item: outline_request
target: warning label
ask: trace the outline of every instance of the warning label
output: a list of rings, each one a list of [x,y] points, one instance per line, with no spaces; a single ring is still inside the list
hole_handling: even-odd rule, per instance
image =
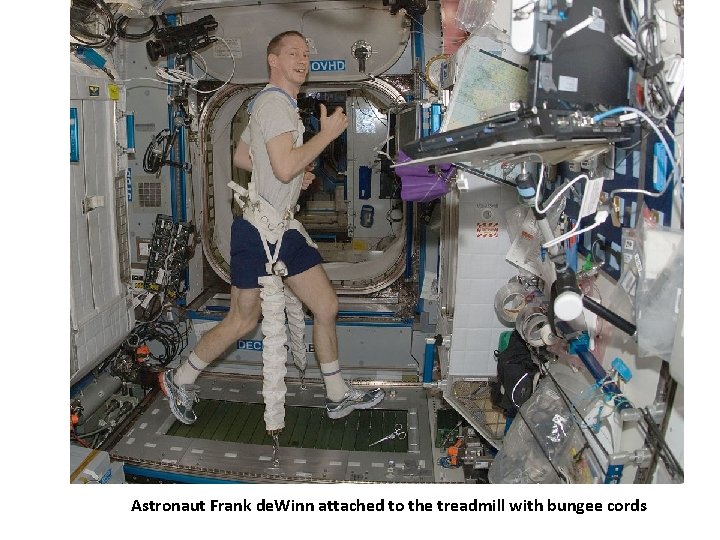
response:
[[[477,224],[476,233],[478,238],[497,238],[499,235],[499,222],[481,222]]]

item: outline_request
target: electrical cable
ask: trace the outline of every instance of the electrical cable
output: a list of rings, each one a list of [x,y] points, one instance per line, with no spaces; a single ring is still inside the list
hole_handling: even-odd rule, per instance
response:
[[[565,192],[571,188],[576,182],[583,178],[587,181],[590,180],[587,174],[584,173],[577,176],[565,185],[551,200],[542,210],[539,206],[539,195],[542,190],[543,174],[543,169],[542,167],[539,176],[539,182],[535,194],[535,209],[538,213],[543,214],[550,210]]]
[[[76,441],[86,448],[90,448],[90,447],[83,439],[79,438],[73,429],[70,433],[71,435],[71,439]]]
[[[641,58],[640,64],[641,72],[652,68],[653,74],[641,73],[645,79],[643,85],[645,101],[645,106],[650,114],[657,120],[664,120],[672,109],[670,93],[663,72],[663,57],[659,47],[659,25],[653,16],[646,15],[640,21],[635,36],[636,45]]]
[[[158,21],[156,16],[150,16],[149,19],[151,21],[152,25],[150,29],[144,32],[133,34],[126,32],[126,27],[130,20],[127,16],[120,16],[115,22],[116,31],[118,36],[123,39],[131,41],[144,39],[154,34],[157,30],[159,26]]]
[[[635,36],[635,31],[632,27],[627,17],[627,12],[625,2],[625,0],[620,0],[620,13],[622,17],[625,26],[630,36]],[[637,6],[634,0],[631,0],[631,7],[633,10],[632,14],[637,17]]]
[[[232,51],[226,40],[221,37],[216,36],[218,40],[223,42],[227,48],[233,62],[233,67],[230,76],[218,88],[210,90],[198,90],[196,87],[200,80],[183,70],[163,67],[157,67],[156,74],[161,80],[158,82],[163,82],[167,84],[178,85],[186,85],[198,94],[208,94],[217,92],[231,82],[236,70],[236,60]],[[205,74],[212,76],[204,69]],[[203,62],[207,68],[207,65],[203,57]]]
[[[574,228],[570,231],[542,244],[542,247],[546,249],[564,241],[589,231],[601,225],[606,220],[609,215],[609,211],[601,210],[596,213],[594,223],[579,230],[578,229],[581,220],[578,219]]]
[[[127,350],[134,352],[141,344],[149,342],[156,342],[163,346],[163,352],[156,354],[151,351],[147,358],[155,361],[163,367],[167,366],[187,345],[188,341],[188,331],[187,324],[184,332],[180,331],[177,324],[158,320],[150,322],[144,322],[137,324],[128,337],[124,341],[122,346]]]
[[[99,428],[93,431],[87,433],[83,433],[82,436],[85,438],[92,436],[95,436],[101,433],[110,429],[110,425],[106,425]]]
[[[517,188],[516,184],[503,178],[498,177],[462,163],[458,162],[451,164],[456,167],[456,168],[485,179],[497,184],[511,186],[509,187]]]
[[[624,112],[637,114],[650,125],[665,149],[667,156],[671,157],[671,162],[673,166],[673,181],[666,181],[662,191],[655,193],[640,189],[632,189],[624,188],[611,191],[608,199],[612,199],[616,193],[640,193],[653,198],[662,197],[670,185],[679,183],[679,178],[678,165],[674,156],[673,152],[671,152],[668,144],[665,138],[655,123],[643,112],[633,107],[621,106],[596,115],[592,119],[595,123],[607,117],[616,115]]]
[[[143,169],[146,173],[155,174],[159,173],[163,165],[168,150],[171,145],[170,140],[172,136],[170,130],[166,128],[157,133],[148,146],[143,157]],[[162,146],[162,150],[158,149]]]
[[[510,398],[514,406],[519,409],[521,407],[515,402],[514,398],[514,394],[517,387],[530,373],[531,372],[526,372],[516,383],[513,388],[510,394]]]
[[[103,48],[110,44],[116,35],[116,30],[114,16],[107,4],[102,0],[72,0],[70,11],[70,33],[73,38],[85,46],[93,48]],[[103,33],[99,34],[89,29],[98,24]]]

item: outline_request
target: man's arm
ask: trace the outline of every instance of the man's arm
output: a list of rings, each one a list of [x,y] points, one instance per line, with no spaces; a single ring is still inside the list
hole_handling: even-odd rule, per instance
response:
[[[304,170],[307,165],[314,161],[327,145],[343,133],[348,125],[348,119],[339,107],[328,117],[325,106],[321,103],[321,130],[306,143],[298,147],[293,147],[293,138],[291,133],[287,132],[270,139],[266,144],[271,165],[275,176],[282,182],[287,183]]]
[[[233,164],[237,167],[243,169],[247,171],[252,171],[252,162],[249,153],[249,146],[241,139],[239,142],[233,157]]]

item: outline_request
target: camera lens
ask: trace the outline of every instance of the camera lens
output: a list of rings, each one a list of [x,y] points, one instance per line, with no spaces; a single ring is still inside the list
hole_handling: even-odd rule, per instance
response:
[[[156,61],[162,56],[166,56],[164,43],[160,41],[153,41],[151,40],[146,43],[146,47],[147,53],[151,61]]]

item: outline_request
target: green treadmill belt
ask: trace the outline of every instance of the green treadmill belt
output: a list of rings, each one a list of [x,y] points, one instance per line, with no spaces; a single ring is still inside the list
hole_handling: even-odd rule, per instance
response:
[[[405,453],[408,449],[407,439],[394,438],[372,446],[368,446],[391,433],[397,424],[401,425],[403,431],[407,431],[407,410],[382,410],[378,409],[356,410],[346,417],[334,420],[327,417],[324,408],[286,406],[285,427],[279,437],[279,446],[311,449],[389,452]],[[175,421],[168,431],[167,435],[190,438],[263,445],[272,445],[272,439],[266,432],[263,418],[264,404],[208,400],[200,400],[194,409],[198,418],[194,424],[188,425]]]

